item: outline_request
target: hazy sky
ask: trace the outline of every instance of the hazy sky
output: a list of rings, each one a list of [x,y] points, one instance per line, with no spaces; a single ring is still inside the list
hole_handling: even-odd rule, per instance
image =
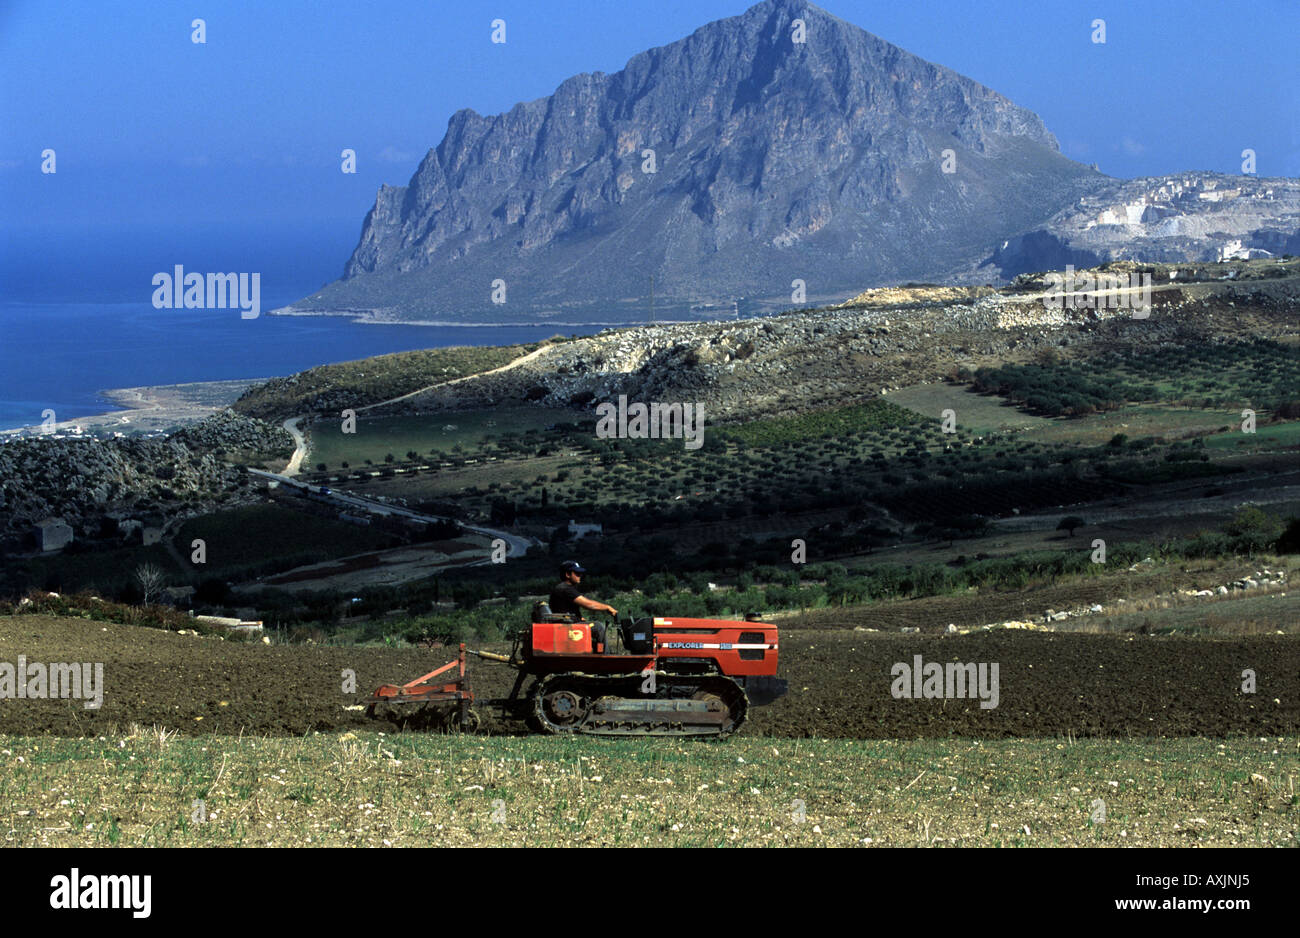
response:
[[[636,52],[683,37],[708,21],[744,12],[746,0],[500,0],[466,3],[378,0],[341,4],[309,2],[71,2],[0,0],[0,218],[9,243],[16,232],[77,233],[271,223],[279,229],[308,231],[345,260],[380,183],[405,184],[424,152],[441,141],[449,116],[462,106],[491,114],[550,93],[564,78],[583,71],[617,71]],[[991,0],[828,0],[820,6],[894,44],[973,78],[1041,115],[1068,155],[1122,178],[1199,168],[1238,173],[1244,147],[1258,152],[1258,174],[1300,176],[1297,92],[1300,1],[1194,2]],[[340,151],[349,146],[358,152],[358,174],[340,173]],[[499,16],[508,24],[505,45],[490,43],[490,22]],[[41,175],[41,151],[56,150],[57,174]],[[1095,45],[1089,37],[1096,17],[1106,20],[1107,43]],[[192,43],[190,21],[206,19],[206,45]]]

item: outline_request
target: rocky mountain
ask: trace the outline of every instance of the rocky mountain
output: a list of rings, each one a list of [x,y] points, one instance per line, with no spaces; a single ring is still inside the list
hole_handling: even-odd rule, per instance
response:
[[[995,250],[981,270],[994,279],[1010,278],[1025,272],[1062,269],[1068,264],[1083,268],[1120,260],[1174,263],[1189,261],[1205,262],[1300,254],[1300,180],[1201,173],[1181,174],[1106,184],[1057,213],[1043,225],[1008,240]]]
[[[464,109],[452,116],[442,142],[428,152],[406,187],[382,187],[342,279],[290,308],[299,312],[363,311],[377,319],[533,320],[550,315],[601,320],[645,317],[652,279],[658,313],[714,315],[744,297],[740,310],[799,305],[792,281],[804,280],[808,303],[843,299],[874,283],[936,278],[957,270],[974,271],[996,245],[1041,225],[1056,212],[1108,183],[1101,173],[1065,158],[1038,116],[968,78],[917,57],[802,0],[765,0],[742,15],[708,24],[683,40],[636,55],[616,74],[582,74],[566,80],[552,95],[489,117]]]

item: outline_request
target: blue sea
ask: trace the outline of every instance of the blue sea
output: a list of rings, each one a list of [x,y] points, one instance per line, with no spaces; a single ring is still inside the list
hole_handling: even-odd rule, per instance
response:
[[[8,238],[0,260],[0,430],[40,424],[44,409],[53,409],[58,422],[119,409],[99,395],[105,389],[232,379],[255,379],[286,375],[319,365],[406,350],[461,345],[496,345],[535,341],[557,334],[591,334],[602,327],[546,323],[535,326],[428,326],[365,324],[342,317],[271,316],[267,312],[308,295],[338,274],[355,233],[349,229],[322,238],[318,229],[184,233],[141,231],[105,233],[91,231]],[[154,309],[150,277],[179,263],[188,271],[261,271],[261,315],[245,321],[237,309]]]
[[[496,345],[537,341],[558,333],[575,334],[598,331],[595,327],[519,326],[448,327],[364,324],[340,317],[261,316],[251,320],[241,319],[239,310],[156,310],[148,303],[94,304],[65,303],[42,305],[0,305],[0,430],[40,424],[42,411],[50,407],[59,421],[117,410],[98,393],[103,389],[285,375],[319,365],[406,350],[457,345]]]

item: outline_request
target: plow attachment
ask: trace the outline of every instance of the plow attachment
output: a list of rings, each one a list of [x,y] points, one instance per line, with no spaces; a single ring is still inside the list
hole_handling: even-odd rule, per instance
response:
[[[474,698],[467,679],[465,645],[461,643],[458,658],[403,685],[386,684],[378,688],[367,701],[366,714],[372,718],[387,719],[400,728],[424,729],[438,728],[453,732],[475,732],[480,724],[478,714],[471,708]],[[455,669],[450,679],[442,683],[431,683],[433,679]]]

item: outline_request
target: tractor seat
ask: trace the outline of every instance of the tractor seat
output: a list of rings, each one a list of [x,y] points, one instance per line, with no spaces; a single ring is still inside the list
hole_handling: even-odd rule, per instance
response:
[[[573,616],[562,614],[557,614],[552,612],[548,603],[544,601],[534,603],[531,621],[534,623],[565,623],[577,621]]]

